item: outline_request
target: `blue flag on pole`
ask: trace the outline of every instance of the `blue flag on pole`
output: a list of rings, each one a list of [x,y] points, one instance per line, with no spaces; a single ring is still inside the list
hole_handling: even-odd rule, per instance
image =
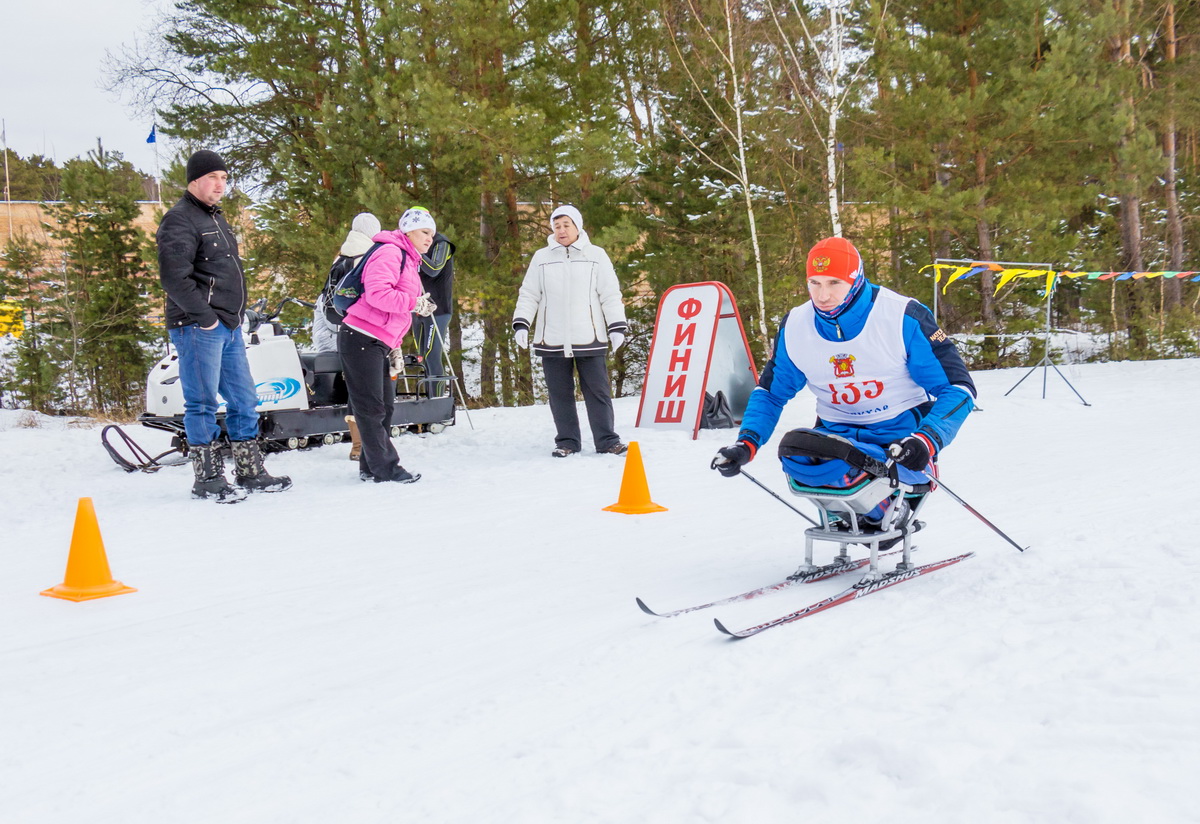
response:
[[[156,143],[156,124],[152,124],[152,128],[150,134],[146,139],[146,143]]]

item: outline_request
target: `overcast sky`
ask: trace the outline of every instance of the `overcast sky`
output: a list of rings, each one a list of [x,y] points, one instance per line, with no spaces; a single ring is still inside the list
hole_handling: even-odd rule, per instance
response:
[[[135,113],[126,101],[105,90],[103,68],[106,52],[120,53],[123,45],[145,37],[155,19],[171,4],[166,0],[27,0],[4,4],[5,39],[0,52],[0,116],[4,120],[8,147],[25,158],[32,154],[45,154],[60,163],[96,148],[96,139],[101,137],[106,149],[116,150],[137,167],[152,175],[155,170],[154,145],[145,142],[152,125],[151,116]],[[157,144],[163,166],[172,152],[169,142]]]

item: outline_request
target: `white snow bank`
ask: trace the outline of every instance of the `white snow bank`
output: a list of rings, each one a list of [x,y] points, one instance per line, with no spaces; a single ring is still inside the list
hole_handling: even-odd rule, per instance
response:
[[[619,431],[640,442],[653,498],[667,513],[631,517],[600,511],[617,497],[624,462],[608,455],[555,460],[547,408],[480,410],[442,435],[400,438],[402,462],[425,477],[416,485],[362,485],[342,445],[270,458],[271,470],[292,475],[294,490],[227,507],[189,500],[189,468],[123,475],[99,446],[99,431],[48,418],[35,429],[19,425],[22,413],[0,412],[0,490],[6,515],[0,549],[0,818],[7,822],[614,822],[812,822],[1117,824],[1197,820],[1189,789],[1199,754],[1197,543],[1188,530],[1200,486],[1187,467],[1200,383],[1200,360],[1083,365],[1066,371],[1089,408],[1051,371],[1044,401],[1040,374],[1004,398],[1024,370],[978,374],[981,407],[942,460],[945,482],[1031,551],[1020,555],[945,495],[929,501],[917,558],[927,561],[974,549],[979,557],[930,577],[746,641],[731,642],[714,631],[712,617],[740,627],[796,608],[845,587],[846,579],[799,587],[759,600],[665,620],[642,615],[633,597],[667,610],[778,580],[802,560],[804,521],[743,479],[722,479],[706,466],[731,431],[686,434],[633,429],[637,399],[617,401]],[[38,596],[62,579],[77,498],[93,497],[113,574],[139,592],[81,604]],[[784,490],[772,453],[777,436],[748,469],[778,491]],[[813,405],[804,397],[790,406],[782,426],[810,425]]]

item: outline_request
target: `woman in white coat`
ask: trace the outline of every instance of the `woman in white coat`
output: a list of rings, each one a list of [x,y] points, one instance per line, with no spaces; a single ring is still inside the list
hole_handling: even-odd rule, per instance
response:
[[[573,205],[561,205],[552,212],[550,223],[552,231],[546,246],[535,252],[520,289],[512,323],[517,344],[524,349],[532,344],[534,353],[541,357],[557,434],[553,457],[567,457],[581,451],[581,434],[575,400],[575,372],[578,376],[597,453],[625,454],[627,448],[615,431],[606,355],[610,342],[615,353],[624,341],[627,328],[620,286],[606,252],[591,243],[583,227],[582,215]]]

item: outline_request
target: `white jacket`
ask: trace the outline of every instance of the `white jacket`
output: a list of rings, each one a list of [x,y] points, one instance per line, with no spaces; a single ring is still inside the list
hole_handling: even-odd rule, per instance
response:
[[[551,235],[546,246],[534,254],[520,288],[512,323],[513,330],[532,329],[530,343],[536,355],[547,357],[573,357],[603,355],[607,352],[609,335],[614,332],[626,333],[627,327],[620,286],[610,260],[604,250],[592,244],[585,231],[580,231],[579,238],[569,246],[563,246]]]

